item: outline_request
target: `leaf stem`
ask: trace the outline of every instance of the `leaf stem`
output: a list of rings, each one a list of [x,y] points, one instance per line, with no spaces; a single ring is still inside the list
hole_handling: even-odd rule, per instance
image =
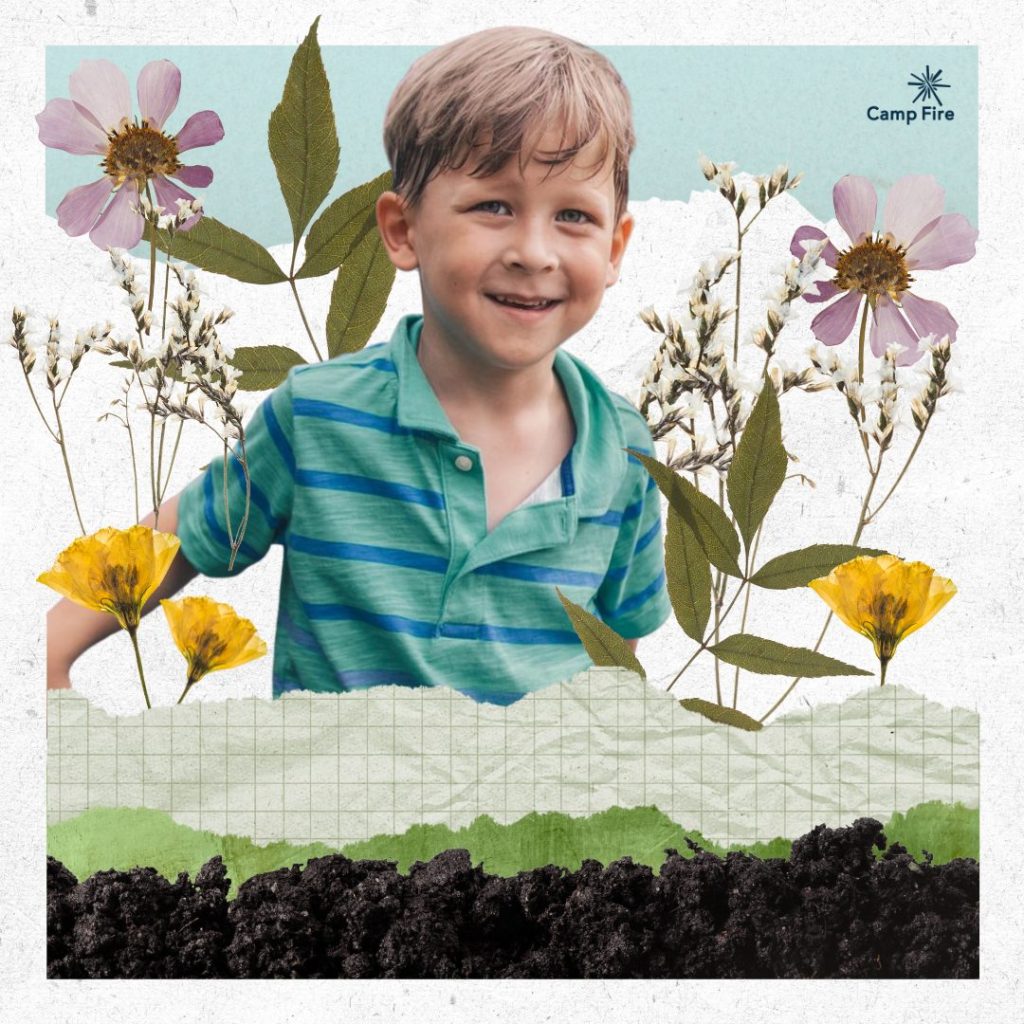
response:
[[[295,265],[297,253],[297,241],[293,246],[290,268],[288,278],[302,322],[312,345],[318,360],[323,362],[323,357],[320,352],[306,316],[300,299],[296,284],[295,273]]]
[[[762,534],[763,521],[757,531],[752,549],[747,555],[745,573],[747,579],[752,575],[753,567]],[[751,593],[753,588],[748,586],[746,591],[741,619],[740,632],[745,633]],[[738,699],[738,685],[741,671],[740,667],[736,666],[734,676],[733,698],[732,707],[736,710]]]
[[[717,640],[717,633],[718,625],[714,631],[705,638],[666,688],[666,692],[670,690],[693,662],[703,651],[707,650],[711,643]],[[744,579],[729,604],[721,615],[719,624],[724,621],[736,603],[744,588],[749,585],[749,581]],[[716,668],[718,663],[716,658]]]

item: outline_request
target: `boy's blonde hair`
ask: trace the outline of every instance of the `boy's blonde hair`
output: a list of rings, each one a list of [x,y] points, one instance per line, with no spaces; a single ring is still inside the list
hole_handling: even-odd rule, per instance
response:
[[[465,166],[475,150],[482,153],[469,174],[484,177],[498,172],[515,156],[523,169],[532,157],[553,166],[568,163],[593,140],[601,141],[598,172],[612,152],[617,221],[625,211],[628,197],[628,162],[635,143],[629,94],[613,65],[598,52],[566,37],[533,28],[505,27],[483,30],[436,48],[415,61],[392,95],[384,121],[384,144],[393,174],[393,189],[414,207],[432,176]],[[563,141],[556,152],[538,152],[538,139],[549,126],[561,126]]]

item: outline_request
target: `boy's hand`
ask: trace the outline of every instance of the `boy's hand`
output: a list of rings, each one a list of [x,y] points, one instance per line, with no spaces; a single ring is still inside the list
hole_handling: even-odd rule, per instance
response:
[[[47,689],[71,688],[70,672],[72,665],[83,652],[102,639],[118,631],[119,627],[114,615],[87,609],[63,597],[47,614]],[[158,606],[161,599],[173,596],[198,574],[179,549],[163,581],[141,610],[144,616]],[[160,509],[160,531],[177,534],[177,511],[180,493],[164,502]],[[154,517],[150,514],[141,521],[143,525],[152,526]]]

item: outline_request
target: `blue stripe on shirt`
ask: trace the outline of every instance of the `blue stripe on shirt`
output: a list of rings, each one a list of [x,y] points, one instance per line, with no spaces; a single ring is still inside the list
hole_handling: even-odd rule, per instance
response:
[[[604,577],[600,574],[559,568],[533,565],[506,561],[482,566],[472,571],[476,575],[487,575],[540,583],[571,586],[587,586],[596,588],[600,586]]]
[[[290,532],[288,536],[288,546],[297,551],[324,557],[391,565],[443,574],[447,572],[449,563],[446,558],[400,549],[337,541],[329,541]]]
[[[663,570],[654,581],[641,591],[633,595],[616,608],[608,617],[613,619],[628,613],[641,606],[651,597],[657,593],[664,587],[666,580],[665,572]]]
[[[299,469],[296,474],[296,483],[309,487],[369,494],[422,505],[439,509],[445,509],[444,497],[442,493],[382,479],[326,471]]]
[[[440,624],[394,615],[382,615],[344,604],[302,604],[303,610],[311,620],[332,621],[359,621],[389,632],[401,633],[427,638],[438,636],[454,639],[467,639],[515,644],[580,644],[579,638],[574,631],[531,628],[492,626],[487,624],[455,623],[446,622]]]

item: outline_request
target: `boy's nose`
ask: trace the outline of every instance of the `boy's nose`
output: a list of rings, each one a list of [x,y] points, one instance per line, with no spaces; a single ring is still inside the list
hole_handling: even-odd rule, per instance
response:
[[[505,265],[511,269],[525,270],[529,272],[540,272],[553,269],[558,265],[558,257],[554,240],[545,225],[523,218],[509,234],[504,255]]]

